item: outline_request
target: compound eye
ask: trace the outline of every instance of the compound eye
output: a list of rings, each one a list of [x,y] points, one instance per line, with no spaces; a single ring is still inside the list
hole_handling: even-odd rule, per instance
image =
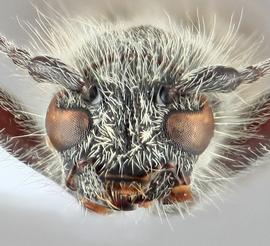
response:
[[[46,128],[47,134],[51,143],[56,150],[60,152],[66,150],[79,143],[87,133],[90,127],[90,119],[89,115],[86,111],[78,109],[62,109],[58,107],[57,102],[57,95],[52,100],[48,108],[46,119]]]
[[[192,112],[173,111],[166,117],[165,124],[165,133],[167,138],[184,150],[190,153],[198,155],[202,153],[206,149],[210,142],[214,132],[214,119],[212,110],[208,103],[206,102],[203,107],[200,111]]]

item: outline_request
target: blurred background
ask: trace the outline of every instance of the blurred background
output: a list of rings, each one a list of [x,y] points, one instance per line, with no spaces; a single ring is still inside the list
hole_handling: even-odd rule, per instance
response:
[[[231,187],[231,191],[225,194],[219,199],[192,214],[183,218],[179,215],[161,219],[142,210],[111,215],[106,217],[88,213],[82,210],[75,199],[55,184],[31,170],[0,149],[0,245],[7,246],[39,246],[102,245],[190,245],[221,245],[269,245],[270,239],[270,195],[269,191],[270,183],[270,173],[269,158],[262,159],[262,165]],[[29,45],[29,37],[21,24],[25,21],[37,26],[36,19],[37,15],[34,5],[48,14],[53,10],[48,7],[47,3],[55,10],[72,17],[105,17],[112,21],[135,18],[150,19],[154,16],[169,16],[173,20],[179,22],[186,22],[186,16],[194,17],[199,9],[199,14],[205,16],[206,20],[216,14],[218,23],[218,28],[222,32],[233,13],[238,21],[243,9],[243,16],[239,33],[248,37],[255,34],[259,38],[264,36],[264,42],[258,55],[257,59],[270,57],[270,2],[266,0],[229,0],[225,1],[217,0],[206,0],[202,1],[188,0],[156,1],[88,0],[64,0],[60,1],[18,0],[0,0],[0,33],[14,41],[19,45]],[[27,81],[6,58],[0,55],[0,85],[17,96],[27,104],[29,109],[33,107],[43,116],[45,112],[47,103],[50,99],[49,93],[44,94],[44,90],[36,90],[33,82]]]

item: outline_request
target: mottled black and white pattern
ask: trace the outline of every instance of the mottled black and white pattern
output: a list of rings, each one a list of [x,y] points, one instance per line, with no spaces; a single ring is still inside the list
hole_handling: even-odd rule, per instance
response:
[[[157,200],[169,194],[179,176],[190,176],[194,200],[168,206],[181,212],[202,201],[209,198],[209,194],[220,192],[226,182],[238,172],[232,168],[228,168],[227,161],[235,161],[226,156],[228,152],[240,152],[245,146],[244,141],[252,137],[259,138],[256,134],[258,129],[246,126],[267,121],[270,117],[269,113],[259,114],[267,108],[269,97],[269,91],[259,91],[245,101],[240,99],[245,88],[269,73],[270,68],[269,59],[250,67],[254,46],[240,54],[237,48],[238,40],[234,29],[230,29],[223,39],[215,37],[214,31],[208,33],[192,27],[166,21],[155,24],[149,23],[142,25],[127,22],[111,23],[99,23],[89,20],[79,21],[62,19],[59,23],[52,21],[50,25],[51,30],[47,34],[47,38],[39,41],[47,48],[46,53],[35,57],[13,46],[4,38],[0,37],[0,51],[11,57],[15,64],[28,70],[31,76],[39,82],[57,83],[64,92],[57,100],[59,109],[80,109],[88,112],[91,119],[91,128],[73,147],[60,153],[52,152],[58,157],[62,158],[58,168],[62,170],[63,180],[72,167],[82,159],[92,164],[85,167],[76,177],[78,188],[77,195],[102,203],[106,198],[106,189],[101,177],[105,174],[117,174],[123,176],[143,176],[154,170],[161,169],[168,163],[174,163],[176,172],[165,171],[156,176],[150,181],[149,188],[146,193],[150,200]],[[201,156],[183,150],[169,140],[164,131],[164,119],[172,111],[195,112],[202,108],[202,97],[207,97],[214,113],[215,123],[215,134],[210,144]],[[89,103],[88,94],[94,85],[101,99],[96,104]],[[160,104],[159,95],[162,88],[167,89],[170,100]],[[258,149],[258,153],[254,153],[254,157],[246,156],[246,162],[237,164],[244,166],[257,158],[262,150]],[[242,147],[230,142],[243,140]],[[267,144],[260,147],[268,153]]]

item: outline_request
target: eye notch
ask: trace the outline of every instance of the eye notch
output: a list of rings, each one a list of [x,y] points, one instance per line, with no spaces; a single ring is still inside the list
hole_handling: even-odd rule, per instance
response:
[[[102,100],[102,96],[100,91],[97,85],[94,84],[89,87],[84,86],[82,89],[82,96],[84,100],[88,102],[93,106],[97,106],[101,104]]]
[[[171,101],[171,99],[170,88],[166,86],[161,85],[158,90],[156,96],[156,103],[159,105],[166,105],[170,103]]]

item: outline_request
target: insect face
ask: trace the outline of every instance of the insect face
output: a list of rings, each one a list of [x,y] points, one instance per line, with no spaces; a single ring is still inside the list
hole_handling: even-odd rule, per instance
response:
[[[240,165],[244,162],[256,159],[264,151],[267,140],[259,137],[260,128],[269,118],[267,111],[269,96],[264,96],[260,102],[248,107],[240,103],[231,115],[227,107],[230,102],[223,95],[234,91],[242,84],[250,84],[270,72],[270,59],[251,66],[239,68],[223,65],[229,54],[226,50],[226,43],[211,44],[212,38],[183,28],[178,32],[174,30],[164,30],[150,26],[141,26],[110,28],[86,25],[82,27],[81,41],[68,38],[64,43],[63,38],[77,35],[64,35],[58,41],[68,45],[67,62],[48,56],[33,57],[28,51],[18,48],[0,36],[0,51],[6,54],[18,66],[27,70],[32,78],[41,83],[45,82],[60,85],[61,89],[54,96],[48,108],[45,125],[49,146],[52,146],[57,160],[61,159],[61,171],[60,178],[65,180],[65,184],[78,198],[86,208],[102,213],[106,213],[111,210],[130,210],[151,205],[155,202],[162,204],[174,204],[182,201],[187,207],[200,199],[200,195],[210,189],[212,182],[224,181],[224,173],[236,172],[234,162]],[[7,100],[3,111],[9,110],[15,115],[14,106]],[[46,146],[42,147],[47,150],[36,156],[51,156],[51,150]],[[208,147],[216,145],[213,153],[217,158],[210,158]],[[201,155],[208,153],[208,158],[202,166]],[[241,141],[245,142],[246,146],[238,151]],[[203,41],[211,42],[206,50]],[[25,162],[29,163],[29,158],[24,158]],[[225,124],[223,119],[230,119]],[[39,138],[37,143],[44,143]],[[35,141],[31,147],[36,148]],[[15,121],[12,115],[9,120]],[[221,178],[213,178],[215,174]],[[75,47],[70,47],[76,41]],[[7,128],[3,122],[2,128]],[[222,135],[216,137],[214,133]],[[13,146],[16,150],[16,141]]]
[[[147,50],[149,43],[140,44],[131,34],[118,47],[113,54],[108,55],[110,61],[100,61],[94,68],[88,65],[84,69],[84,78],[85,84],[79,92],[69,91],[62,91],[54,97],[47,112],[46,123],[47,133],[51,143],[62,156],[66,173],[66,183],[71,189],[76,190],[83,201],[87,204],[93,202],[109,208],[124,210],[133,209],[155,200],[166,203],[191,199],[189,187],[192,169],[198,157],[207,147],[213,135],[214,129],[214,122],[212,110],[206,97],[194,94],[182,95],[175,89],[175,85],[172,81],[172,73],[164,71],[170,66],[159,59],[159,65],[152,55],[158,52],[157,40],[154,41],[152,50]],[[161,63],[164,68],[159,72],[163,75],[157,80],[155,71]],[[171,70],[178,64],[171,64]],[[129,43],[132,37],[133,46]],[[159,36],[161,31],[156,30]],[[128,49],[126,44],[129,40]]]

